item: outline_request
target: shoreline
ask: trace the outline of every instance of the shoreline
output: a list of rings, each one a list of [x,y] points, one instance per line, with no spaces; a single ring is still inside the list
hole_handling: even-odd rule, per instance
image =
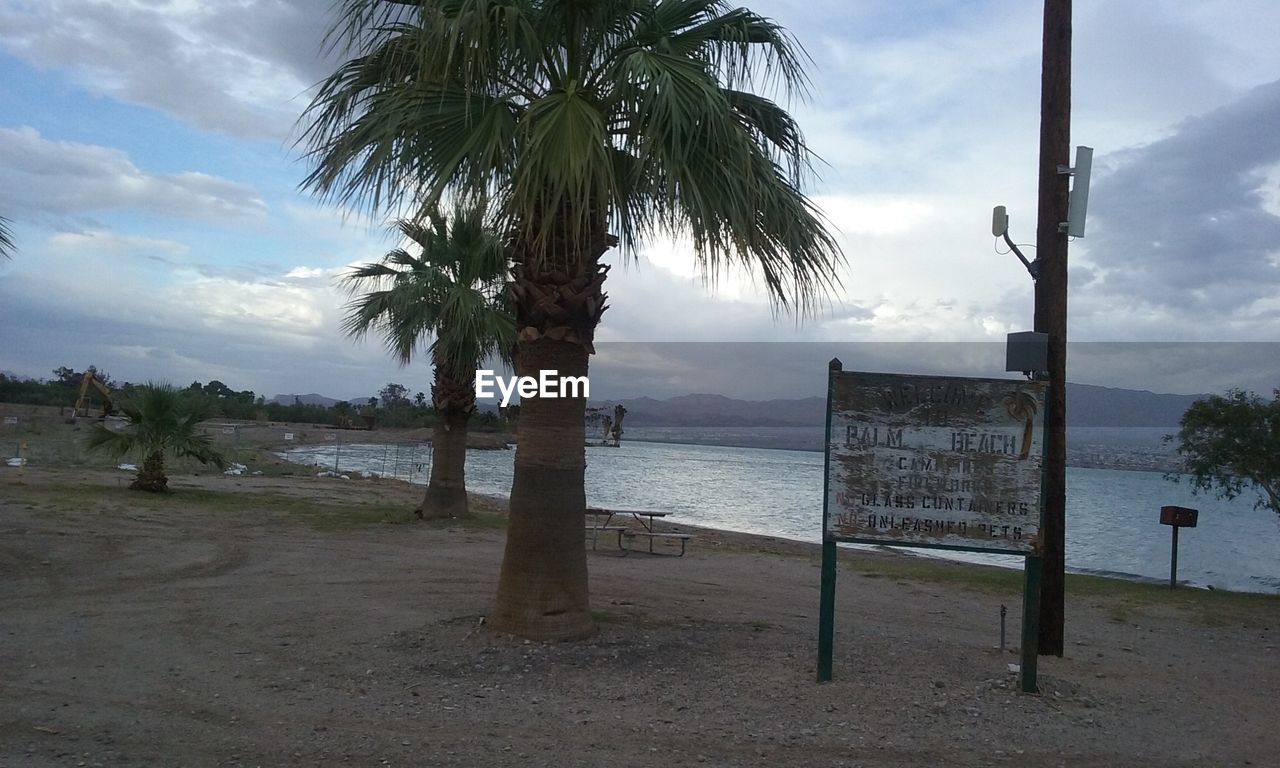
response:
[[[1021,573],[1023,566],[1020,558],[1015,562],[996,555],[988,555],[980,553],[948,553],[932,550],[886,545],[846,545],[850,550],[865,552],[879,552],[896,555],[991,567]],[[668,518],[658,523],[658,529],[667,532],[677,532],[683,529],[694,531],[715,531],[720,533],[771,538],[811,547],[816,551],[820,551],[820,543],[816,537],[809,539],[779,534],[769,534],[733,528],[717,528],[678,518]],[[1159,577],[1111,569],[1068,566],[1067,573],[1113,579],[1142,584],[1167,584],[1167,579]],[[1180,578],[1179,587],[1190,589],[1270,595],[1280,594],[1280,591],[1261,589],[1244,589],[1216,586],[1210,583]],[[507,496],[498,492],[487,495],[505,505]],[[635,440],[634,442],[649,442],[660,445],[671,444],[663,441]],[[276,445],[277,452],[286,452],[289,447]],[[373,441],[366,443],[362,441],[361,445],[380,445],[384,443]],[[319,465],[296,463],[302,467],[318,467]],[[1107,469],[1106,471],[1126,472],[1137,470]]]
[[[226,421],[239,427],[249,439],[274,441],[280,443],[274,450],[285,450],[287,446],[326,445],[325,434],[338,435],[340,444],[399,445],[410,443],[431,444],[433,431],[429,428],[404,429],[379,427],[371,430],[355,429],[341,429],[327,425],[303,425],[278,422]],[[1143,452],[1123,452],[1117,455],[1114,447],[1102,447],[1086,444],[1068,455],[1068,468],[1165,473],[1177,473],[1179,469],[1174,462],[1177,458]],[[823,454],[823,448],[757,442],[729,437],[721,439],[687,439],[676,436],[648,435],[640,438],[624,438],[623,445],[627,442],[757,450],[772,450],[816,454]],[[484,431],[468,430],[468,448],[482,450],[512,450],[516,445],[514,433],[503,431]],[[284,442],[283,433],[295,429],[295,442]],[[1096,458],[1107,452],[1112,456],[1111,460]]]

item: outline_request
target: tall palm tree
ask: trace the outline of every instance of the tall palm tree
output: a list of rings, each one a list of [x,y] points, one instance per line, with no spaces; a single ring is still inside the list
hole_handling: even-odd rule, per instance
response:
[[[210,416],[205,401],[183,397],[182,393],[167,384],[148,383],[138,388],[119,408],[127,423],[123,430],[118,433],[101,424],[95,424],[84,443],[90,451],[102,451],[117,458],[132,454],[141,455],[143,462],[129,488],[154,492],[168,491],[164,462],[167,454],[213,464],[222,470],[226,465],[225,459],[214,447],[210,436],[199,431],[199,424]]]
[[[524,377],[555,369],[561,376],[586,376],[596,328],[605,309],[603,254],[621,243],[625,259],[652,237],[687,236],[705,275],[713,277],[730,264],[754,270],[778,308],[809,312],[833,283],[840,249],[800,187],[810,172],[811,155],[793,118],[765,93],[803,93],[805,83],[798,45],[771,20],[719,0],[421,0],[345,0],[328,40],[352,57],[322,83],[304,119],[310,121],[302,136],[314,165],[302,185],[331,200],[375,209],[462,194],[491,196],[511,241],[517,338],[516,372]],[[522,402],[507,541],[491,626],[531,638],[574,638],[591,634],[584,536],[584,398],[527,398]]]
[[[424,224],[400,219],[396,228],[420,253],[416,256],[399,247],[380,260],[354,269],[343,279],[353,297],[342,328],[353,337],[363,337],[373,329],[381,333],[389,349],[403,365],[409,362],[425,336],[435,336],[429,347],[434,369],[431,399],[437,417],[433,430],[432,473],[419,513],[424,518],[463,517],[469,514],[465,482],[465,465],[468,422],[476,407],[475,376],[477,367],[492,356],[507,358],[514,343],[514,323],[506,293],[508,266],[504,244],[487,222],[483,205],[457,205],[449,221],[435,209],[426,213]]]

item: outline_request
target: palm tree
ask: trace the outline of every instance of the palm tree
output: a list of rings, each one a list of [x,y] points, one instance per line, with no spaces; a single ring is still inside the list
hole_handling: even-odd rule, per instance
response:
[[[11,257],[14,246],[11,230],[9,228],[9,220],[0,216],[0,257],[7,259]]]
[[[603,254],[620,243],[627,259],[651,237],[687,236],[707,278],[734,264],[755,271],[777,308],[808,313],[830,286],[842,254],[816,209],[800,191],[812,158],[797,125],[784,108],[756,91],[804,92],[800,48],[779,25],[746,9],[733,9],[721,0],[614,0],[608,3],[555,0],[345,0],[328,40],[352,57],[318,86],[302,137],[315,167],[301,185],[332,201],[376,209],[463,195],[490,195],[511,245],[519,375],[585,376],[605,302]],[[526,398],[521,405],[507,541],[491,626],[530,638],[575,638],[592,634],[584,540],[584,398]]]
[[[133,453],[140,455],[144,460],[129,488],[154,492],[164,492],[168,490],[164,464],[166,454],[213,464],[222,470],[226,465],[225,460],[213,446],[210,436],[199,431],[197,426],[209,416],[207,405],[201,400],[183,397],[181,393],[168,384],[147,383],[136,390],[119,408],[128,423],[122,431],[116,432],[101,424],[95,424],[84,443],[90,451],[103,451],[117,458]]]
[[[437,211],[429,211],[423,224],[402,219],[397,225],[399,233],[419,249],[418,257],[398,247],[378,262],[366,264],[351,271],[343,280],[354,298],[361,290],[369,290],[349,303],[343,329],[357,339],[376,329],[401,363],[408,364],[422,339],[431,333],[435,337],[429,348],[435,370],[431,393],[436,419],[433,429],[432,471],[426,494],[417,512],[423,518],[465,517],[469,513],[465,482],[465,465],[468,422],[475,409],[475,372],[482,361],[496,355],[506,359],[514,342],[514,323],[506,295],[507,262],[502,241],[487,223],[485,208],[480,205],[456,205],[450,221]]]

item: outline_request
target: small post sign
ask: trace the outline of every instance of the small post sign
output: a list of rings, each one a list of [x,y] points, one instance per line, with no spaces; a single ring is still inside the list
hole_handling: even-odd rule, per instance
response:
[[[843,372],[839,360],[831,361],[829,382],[823,526],[823,562],[818,674],[819,681],[831,680],[836,543],[847,542],[1024,555],[1028,558],[1028,582],[1038,571],[1037,535],[1040,529],[1043,421],[1046,384],[1040,381]],[[1028,609],[1039,584],[1029,584],[1024,598],[1023,659],[1024,690],[1035,690],[1035,633],[1027,630],[1037,612]]]
[[[1172,527],[1172,534],[1170,580],[1170,588],[1176,588],[1179,539],[1179,529],[1183,527],[1196,527],[1198,520],[1198,510],[1184,507],[1167,505],[1160,508],[1160,523]]]

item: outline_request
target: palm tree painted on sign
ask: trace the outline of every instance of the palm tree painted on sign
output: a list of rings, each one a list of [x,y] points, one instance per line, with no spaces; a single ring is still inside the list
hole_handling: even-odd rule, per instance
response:
[[[1037,402],[1034,396],[1021,390],[1005,395],[1003,402],[1007,412],[1012,418],[1024,420],[1024,433],[1019,458],[1024,459],[1028,458],[1031,450],[1034,432],[1034,418],[1038,408]]]
[[[119,410],[127,422],[121,432],[114,431],[103,424],[94,424],[84,444],[91,451],[102,451],[117,459],[134,453],[142,458],[142,464],[129,488],[154,492],[168,492],[168,479],[165,468],[165,455],[194,459],[203,464],[213,464],[222,470],[226,465],[225,459],[214,447],[211,438],[200,430],[199,424],[211,415],[204,400],[189,398],[168,384],[148,383],[141,386],[122,403]]]
[[[687,236],[697,262],[709,279],[732,265],[756,274],[777,308],[808,313],[831,286],[842,255],[815,208],[800,190],[810,171],[811,156],[795,120],[766,94],[803,93],[805,82],[798,45],[779,25],[755,13],[715,0],[616,0],[607,3],[554,0],[345,0],[329,39],[352,57],[321,85],[307,113],[304,137],[314,167],[302,186],[337,202],[379,208],[458,195],[491,195],[510,239],[517,338],[515,367],[521,377],[555,369],[559,376],[584,376],[605,304],[606,252],[621,244],[626,259],[653,237]],[[592,633],[584,545],[584,398],[526,398],[521,405],[507,540],[491,626],[530,638],[576,638]]]
[[[354,268],[343,280],[353,296],[342,328],[357,339],[374,330],[381,334],[393,355],[403,364],[409,363],[425,336],[434,336],[429,348],[434,369],[431,397],[436,419],[433,429],[432,471],[425,495],[417,513],[426,519],[469,516],[465,480],[465,466],[468,423],[475,408],[475,372],[480,363],[493,355],[506,359],[514,342],[514,322],[506,295],[507,261],[501,240],[487,222],[483,205],[458,205],[448,219],[437,211],[429,211],[422,223],[401,219],[396,228],[418,255],[403,248],[392,250],[381,261]]]

